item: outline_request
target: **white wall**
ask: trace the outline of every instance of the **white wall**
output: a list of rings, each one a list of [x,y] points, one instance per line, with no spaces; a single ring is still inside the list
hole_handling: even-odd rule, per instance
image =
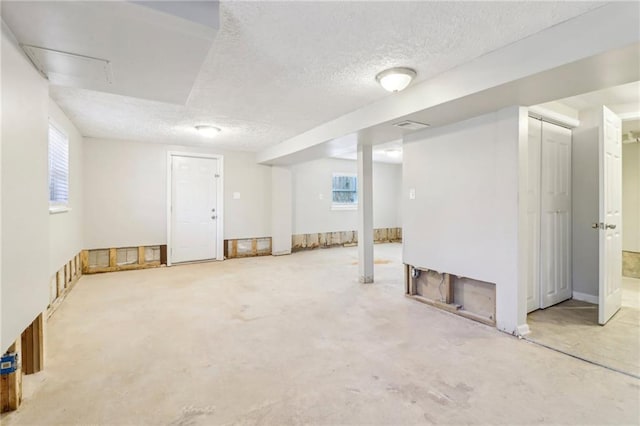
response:
[[[86,138],[84,148],[84,236],[86,249],[145,245],[166,244],[167,156],[168,151],[195,152],[224,155],[224,239],[263,237],[270,235],[271,219],[271,171],[269,166],[256,165],[254,153],[228,152],[212,149],[187,147],[129,141],[109,140]],[[240,192],[240,199],[232,199],[233,192]]]
[[[56,103],[49,100],[49,119],[69,137],[69,211],[49,215],[50,236],[49,243],[50,248],[49,267],[49,273],[52,275],[83,249],[83,228],[82,224],[83,218],[83,166],[82,162],[83,140],[82,136]]]
[[[623,144],[623,151],[623,226],[622,230],[623,234],[623,250],[628,251],[640,252],[640,143],[633,144]]]
[[[332,210],[332,181],[333,173],[350,173],[357,174],[357,161],[334,159],[320,159],[291,166],[293,181],[293,234],[301,234],[327,232],[348,231],[357,230],[357,210]],[[399,197],[402,175],[402,169],[400,165],[381,163],[374,163],[373,170],[373,210],[374,228],[381,228],[402,227]]]
[[[519,183],[519,139],[527,140],[527,118],[520,108],[514,107],[439,128],[426,129],[405,138],[403,157],[403,262],[411,265],[495,283],[497,298],[497,327],[512,334],[526,322],[525,298],[520,294],[518,270],[519,259],[518,255],[519,209],[518,199]],[[408,198],[411,189],[415,189],[415,199]]]
[[[2,57],[1,71],[2,79],[2,119],[1,134],[2,138],[1,179],[2,207],[1,272],[1,334],[0,349],[3,353],[21,333],[47,307],[49,295],[49,233],[48,188],[48,85],[14,43],[3,22],[1,47]]]

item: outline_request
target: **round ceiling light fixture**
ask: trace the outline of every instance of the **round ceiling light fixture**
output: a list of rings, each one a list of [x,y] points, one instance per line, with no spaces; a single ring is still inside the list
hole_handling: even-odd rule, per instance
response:
[[[402,67],[394,67],[380,72],[375,78],[384,89],[390,92],[398,92],[406,88],[416,76],[416,71],[410,68]]]
[[[201,135],[210,138],[214,137],[222,130],[219,128],[214,126],[206,125],[199,125],[195,126],[195,128]]]

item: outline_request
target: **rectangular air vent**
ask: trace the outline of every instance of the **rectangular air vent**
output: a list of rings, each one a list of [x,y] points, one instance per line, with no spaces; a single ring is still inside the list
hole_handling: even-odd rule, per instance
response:
[[[417,130],[424,129],[430,127],[430,125],[428,124],[413,121],[409,120],[405,120],[397,123],[394,123],[393,126],[408,130]]]

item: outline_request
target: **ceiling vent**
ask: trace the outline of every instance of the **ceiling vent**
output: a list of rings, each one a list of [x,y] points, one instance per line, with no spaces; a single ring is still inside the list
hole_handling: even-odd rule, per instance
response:
[[[417,130],[424,129],[430,127],[430,125],[428,124],[413,121],[409,120],[405,120],[397,123],[394,123],[393,126],[398,127],[402,129],[409,130]]]
[[[113,76],[110,61],[103,59],[29,45],[21,45],[29,58],[37,68],[52,84],[73,87],[104,87],[113,84]]]

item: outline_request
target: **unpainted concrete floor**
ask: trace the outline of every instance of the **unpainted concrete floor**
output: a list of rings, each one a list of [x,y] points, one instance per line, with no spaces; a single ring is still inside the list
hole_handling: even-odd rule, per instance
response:
[[[640,380],[584,362],[500,332],[492,328],[403,297],[401,246],[396,244],[375,245],[377,262],[375,284],[357,283],[357,248],[338,248],[301,252],[290,256],[254,258],[87,276],[83,277],[48,324],[48,353],[45,371],[25,378],[25,398],[20,410],[2,418],[2,425],[49,424],[128,424],[181,425],[255,424],[270,425],[307,424],[325,425],[386,424],[637,424],[640,418]]]
[[[569,300],[543,310],[537,310],[528,315],[528,321],[531,331],[527,339],[593,362],[640,377],[640,279],[626,278],[622,279],[622,308],[603,326],[598,325],[598,305],[575,300]]]

